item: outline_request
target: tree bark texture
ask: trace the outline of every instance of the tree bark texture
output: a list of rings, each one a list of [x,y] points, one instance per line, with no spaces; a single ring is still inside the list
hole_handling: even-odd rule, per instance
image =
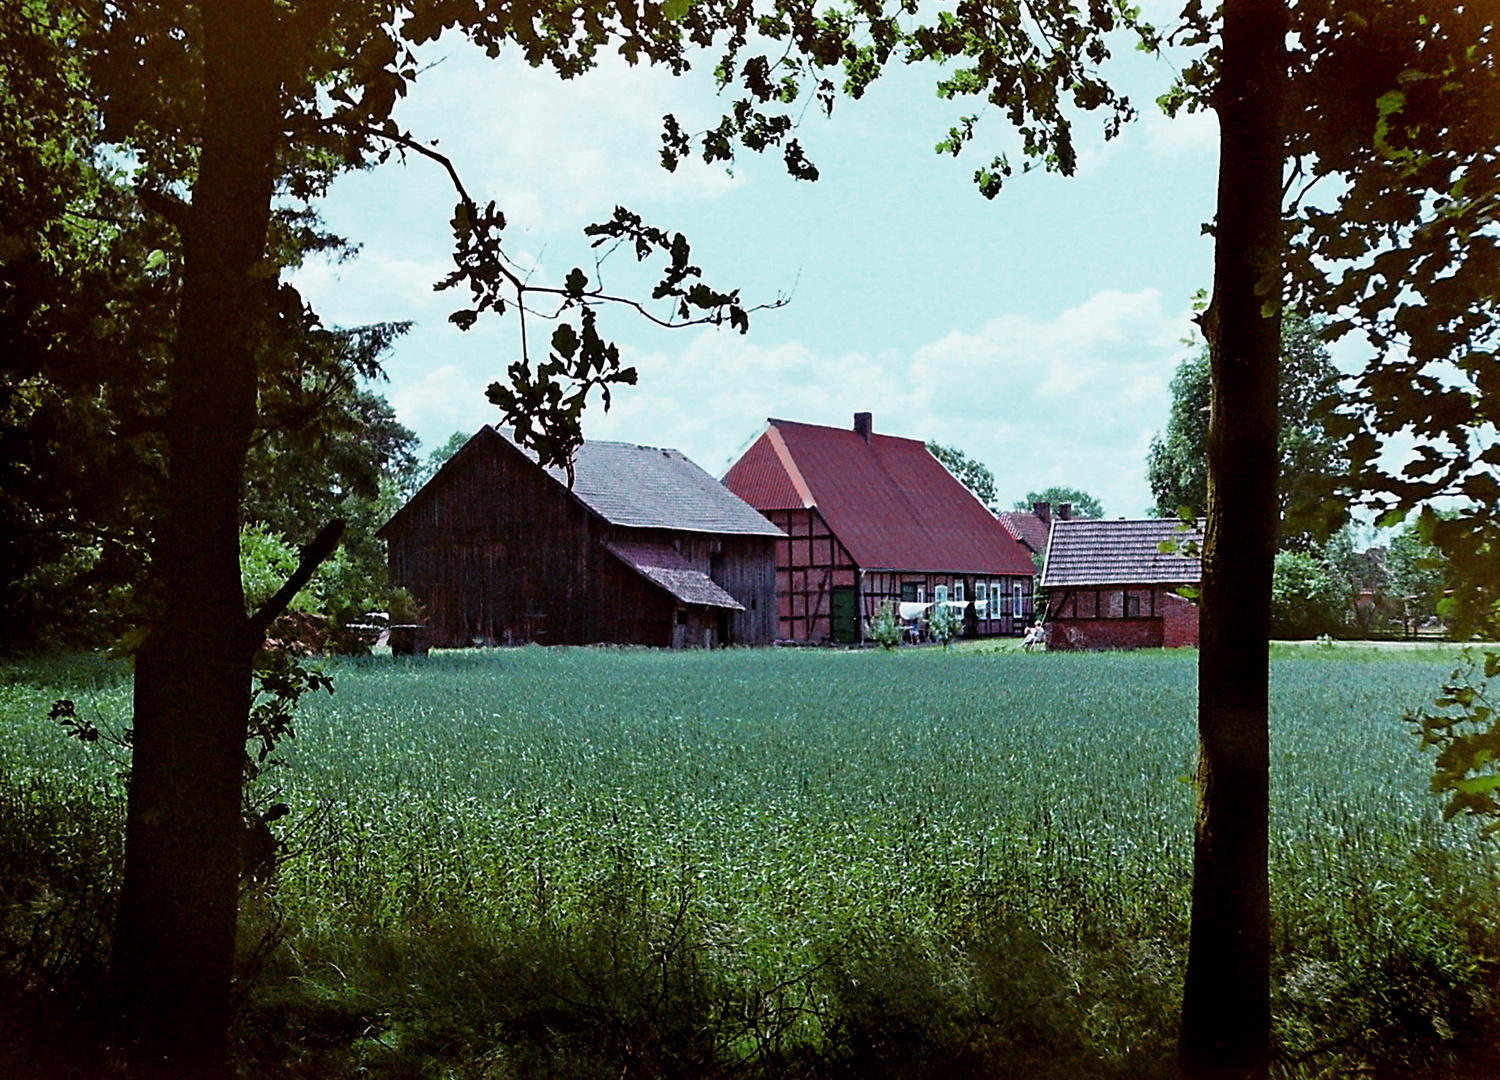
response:
[[[169,375],[167,518],[160,530],[153,562],[164,607],[136,661],[134,747],[126,830],[126,866],[112,961],[112,984],[130,1076],[199,1078],[225,1075],[239,879],[238,847],[242,826],[242,774],[253,655],[238,564],[238,527],[245,458],[257,411],[256,336],[258,300],[268,286],[264,260],[280,114],[277,21],[272,0],[212,0],[201,4],[205,91],[201,154],[190,210],[181,226],[185,263],[174,356]]]
[[[1213,393],[1208,440],[1208,504],[1201,590],[1202,610],[1199,680],[1199,743],[1191,933],[1179,1049],[1181,1074],[1189,1080],[1239,1080],[1266,1076],[1270,1058],[1269,809],[1269,639],[1271,582],[1277,524],[1277,411],[1282,263],[1281,193],[1284,146],[1281,117],[1287,78],[1287,10],[1282,0],[1225,0],[1220,77],[1214,105],[1220,119],[1221,149],[1216,225],[1214,296],[1203,325],[1209,343]]]

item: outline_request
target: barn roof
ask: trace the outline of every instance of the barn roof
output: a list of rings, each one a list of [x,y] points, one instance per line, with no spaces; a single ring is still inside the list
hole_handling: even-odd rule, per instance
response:
[[[573,493],[598,515],[613,525],[721,534],[779,536],[784,535],[756,510],[679,451],[620,442],[586,441],[575,456]],[[566,471],[549,467],[548,474],[566,486]]]
[[[761,511],[815,507],[860,567],[874,569],[1016,575],[1032,575],[1035,570],[1030,556],[982,503],[934,458],[921,441],[870,432],[868,441],[857,431],[772,419],[767,430],[725,475],[724,485]]]
[[[586,441],[576,454],[573,495],[596,515],[613,525],[726,535],[784,536],[754,509],[677,450],[606,441]],[[447,482],[453,469],[461,470],[476,446],[503,444],[536,462],[536,454],[517,445],[511,437],[488,425],[480,429],[428,483],[379,530],[378,535],[387,535],[429,491]],[[565,487],[568,481],[565,469],[549,468],[546,473]]]
[[[675,548],[660,544],[615,541],[604,543],[607,549],[648,580],[662,588],[684,603],[725,608],[741,611],[745,608],[705,574],[695,569]]]
[[[1202,542],[1201,524],[1191,532],[1178,532],[1180,523],[1176,518],[1139,520],[1053,519],[1046,563],[1041,582],[1043,588],[1106,585],[1156,584],[1167,585],[1197,584],[1201,576],[1201,558],[1159,550],[1162,542]]]

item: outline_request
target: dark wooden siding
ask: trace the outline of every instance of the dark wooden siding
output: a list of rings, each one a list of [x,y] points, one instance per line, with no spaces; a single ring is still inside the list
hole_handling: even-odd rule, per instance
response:
[[[745,606],[746,613],[730,612],[725,628],[731,643],[768,644],[774,640],[775,580],[774,537],[727,536],[611,527],[511,445],[499,439],[472,440],[385,530],[392,581],[409,589],[423,607],[437,647],[458,647],[471,644],[702,644],[702,626],[714,630],[709,643],[722,644],[718,612],[698,609],[690,621],[699,631],[686,635],[679,620],[677,599],[622,562],[602,545],[607,538],[670,544]]]

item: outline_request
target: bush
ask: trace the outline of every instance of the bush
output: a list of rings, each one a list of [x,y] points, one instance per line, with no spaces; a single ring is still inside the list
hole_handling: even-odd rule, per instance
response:
[[[868,623],[866,633],[870,639],[886,649],[892,649],[904,639],[905,627],[896,613],[894,606],[890,601],[885,601],[880,606],[874,618]]]
[[[1282,551],[1275,556],[1272,590],[1271,633],[1276,638],[1308,639],[1340,629],[1342,597],[1326,566],[1320,559],[1302,552]]]
[[[946,650],[952,639],[962,631],[963,618],[957,609],[944,602],[940,602],[933,605],[928,621],[928,629],[933,639],[941,643]]]

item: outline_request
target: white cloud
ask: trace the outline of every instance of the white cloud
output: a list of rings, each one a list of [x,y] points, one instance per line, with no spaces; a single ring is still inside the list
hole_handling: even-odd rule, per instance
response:
[[[640,372],[640,385],[622,390],[608,415],[598,410],[586,420],[589,436],[678,447],[714,474],[721,474],[771,416],[845,427],[855,411],[873,411],[877,431],[956,445],[993,468],[1005,503],[1053,483],[1082,487],[1101,498],[1110,513],[1137,516],[1150,504],[1143,458],[1152,435],[1164,426],[1170,404],[1169,381],[1181,356],[1188,312],[1164,313],[1158,294],[1105,291],[1047,323],[1012,314],[995,318],[976,333],[952,332],[910,355],[821,357],[796,342],[768,346],[724,332],[704,331],[680,352],[630,356]]]
[[[401,422],[421,434],[428,449],[441,445],[451,433],[458,430],[474,431],[496,419],[496,411],[485,399],[484,390],[488,380],[449,363],[429,371],[418,381],[395,386],[387,396]]]
[[[1155,108],[1145,113],[1143,120],[1150,149],[1158,155],[1171,156],[1217,150],[1219,137],[1217,114],[1210,109],[1192,113],[1180,112],[1176,118],[1170,118]]]
[[[548,228],[558,220],[576,221],[587,215],[607,215],[616,201],[714,199],[743,182],[720,167],[710,167],[695,159],[683,162],[673,174],[662,169],[658,158],[663,116],[672,111],[690,131],[716,117],[716,102],[706,70],[678,78],[663,70],[631,66],[618,56],[606,55],[585,78],[562,80],[548,68],[532,69],[515,51],[490,61],[481,51],[458,40],[445,39],[424,49],[426,59],[442,61],[425,73],[399,114],[402,123],[439,140],[439,148],[451,152],[474,197],[496,200],[520,233]]]

